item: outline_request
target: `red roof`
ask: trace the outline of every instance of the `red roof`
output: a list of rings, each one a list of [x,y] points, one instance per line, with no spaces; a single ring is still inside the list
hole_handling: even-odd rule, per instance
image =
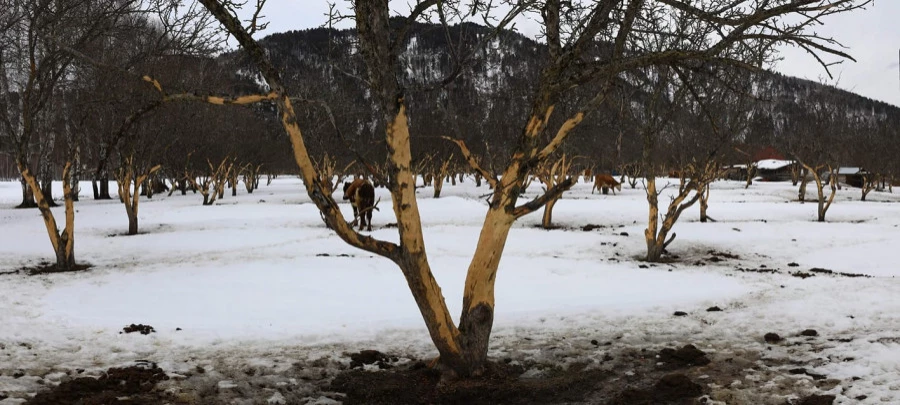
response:
[[[757,161],[769,159],[779,160],[783,160],[785,159],[784,155],[779,152],[773,147],[768,146],[756,150],[753,155],[753,161]]]

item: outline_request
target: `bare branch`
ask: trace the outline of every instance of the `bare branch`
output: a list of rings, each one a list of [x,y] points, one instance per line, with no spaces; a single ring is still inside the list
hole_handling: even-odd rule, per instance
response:
[[[513,217],[518,218],[531,213],[543,207],[547,202],[557,198],[572,187],[577,182],[577,178],[573,177],[570,177],[560,182],[536,198],[523,205],[516,207],[513,212]]]
[[[481,166],[466,145],[464,141],[444,136],[442,138],[456,144],[459,148],[464,158],[471,168],[475,170],[490,184],[492,188],[496,188],[498,183],[497,177],[481,167]]]

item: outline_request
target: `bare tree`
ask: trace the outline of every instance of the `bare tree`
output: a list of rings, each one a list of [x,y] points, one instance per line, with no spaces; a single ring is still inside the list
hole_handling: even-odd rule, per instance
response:
[[[125,207],[128,220],[128,235],[136,235],[138,232],[138,210],[141,184],[162,167],[160,165],[139,167],[135,162],[134,154],[124,157],[123,161],[115,175],[118,187],[118,194]]]
[[[3,21],[11,21],[2,33],[0,54],[0,96],[3,100],[0,115],[1,128],[12,141],[16,163],[22,177],[25,198],[33,197],[41,214],[56,256],[56,271],[67,271],[75,268],[74,249],[74,192],[72,183],[72,156],[66,157],[62,175],[65,211],[65,228],[60,232],[53,212],[49,209],[53,203],[49,188],[53,177],[50,151],[55,142],[55,110],[49,107],[59,102],[65,89],[65,82],[71,79],[73,59],[63,48],[80,48],[109,32],[110,28],[134,6],[133,2],[99,2],[91,0],[71,0],[63,1],[30,0],[11,3],[0,12],[4,15]],[[36,141],[42,146],[35,162],[33,150]]]
[[[440,161],[433,165],[433,170],[430,177],[433,179],[433,190],[434,188],[433,198],[440,198],[441,193],[444,185],[449,176],[452,176],[450,170],[450,166],[452,162],[453,156],[452,153],[446,160]]]
[[[777,43],[795,43],[807,49],[837,53],[827,42],[805,32],[802,28],[825,15],[851,10],[867,2],[845,0],[771,1],[747,6],[727,0],[699,3],[675,0],[576,2],[513,2],[512,13],[498,18],[498,27],[504,27],[521,10],[532,10],[541,14],[547,46],[545,67],[535,85],[529,112],[500,176],[488,172],[477,158],[460,148],[465,160],[494,186],[478,243],[468,270],[463,299],[463,309],[458,326],[452,318],[429,267],[415,191],[410,144],[410,118],[405,90],[399,81],[400,60],[410,24],[431,11],[443,21],[453,15],[489,13],[493,10],[485,2],[418,1],[401,26],[391,25],[387,0],[359,0],[353,3],[360,50],[366,69],[365,80],[384,126],[388,157],[389,188],[398,225],[399,244],[361,235],[349,227],[317,173],[301,131],[291,97],[285,92],[280,75],[252,35],[256,26],[243,27],[233,11],[236,5],[226,1],[200,0],[252,59],[268,86],[268,93],[237,98],[248,102],[268,100],[275,103],[283,126],[292,143],[294,156],[309,195],[330,228],[351,245],[393,260],[403,273],[440,356],[439,363],[447,372],[461,376],[479,375],[484,369],[494,314],[494,285],[506,239],[515,220],[536,210],[565,191],[574,180],[565,180],[526,204],[518,204],[522,186],[532,169],[548,159],[588,114],[602,104],[615,77],[624,72],[649,66],[692,65],[703,61],[737,65],[753,64],[744,49],[767,50]],[[557,111],[557,102],[587,83],[599,84],[597,93],[569,111]],[[666,48],[646,48],[635,38],[680,38],[696,30],[697,42],[680,39]],[[450,75],[437,81],[436,87],[450,82],[463,71],[452,68]],[[789,15],[802,18],[798,25],[788,25],[780,19]],[[671,12],[680,16],[684,24],[668,24]]]
[[[536,171],[536,177],[544,184],[544,192],[548,191],[573,177],[577,182],[577,176],[573,176],[571,172],[572,159],[567,159],[567,156],[564,154],[555,161],[546,160]],[[552,229],[552,211],[562,194],[561,192],[557,197],[547,201],[544,210],[541,225],[544,229]],[[576,182],[568,181],[569,189]]]
[[[837,176],[841,158],[845,156],[844,150],[836,146],[840,139],[851,130],[848,124],[839,118],[841,113],[839,106],[826,103],[822,100],[818,100],[811,105],[808,113],[797,120],[792,134],[795,139],[791,144],[791,154],[806,173],[802,176],[800,188],[800,202],[805,201],[807,179],[808,175],[815,184],[817,193],[817,221],[824,222],[826,214],[832,203],[838,189]],[[824,190],[825,186],[830,187],[831,193],[827,195]]]

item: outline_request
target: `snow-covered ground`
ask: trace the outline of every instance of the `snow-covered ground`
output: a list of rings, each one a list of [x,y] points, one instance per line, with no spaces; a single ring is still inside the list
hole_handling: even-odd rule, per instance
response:
[[[808,376],[749,367],[739,385],[786,398],[819,390],[835,395],[841,403],[900,403],[900,254],[900,195],[876,192],[860,203],[858,189],[841,189],[823,224],[815,222],[816,204],[796,202],[796,189],[788,183],[757,183],[745,190],[740,182],[714,182],[708,212],[717,222],[699,223],[699,207],[692,207],[677,224],[672,263],[646,266],[641,260],[647,208],[642,189],[625,188],[617,195],[591,194],[591,184],[580,183],[555,206],[554,221],[561,229],[540,230],[538,212],[517,222],[504,253],[498,278],[492,356],[539,356],[541,346],[565,336],[571,350],[590,346],[593,339],[648,349],[692,343],[711,353],[751,352],[786,365],[799,364],[834,381],[825,390]],[[391,262],[347,246],[327,230],[297,179],[279,179],[249,195],[243,189],[211,206],[201,206],[198,195],[159,195],[140,201],[140,235],[122,236],[128,225],[123,206],[117,201],[92,201],[85,183],[76,216],[76,260],[94,265],[87,272],[33,276],[17,273],[0,275],[0,399],[0,404],[18,403],[43,385],[57,383],[66,371],[85,369],[88,374],[141,359],[153,361],[170,373],[185,373],[199,365],[231,377],[227,369],[251,365],[285,369],[297,360],[340,359],[343,352],[370,348],[424,357],[436,355],[402,276]],[[429,257],[452,314],[459,313],[465,272],[484,216],[486,190],[468,181],[458,186],[445,185],[442,198],[433,200],[430,187],[419,191]],[[13,210],[21,196],[18,182],[0,182],[0,274],[53,258],[50,243],[37,210]],[[375,213],[373,236],[396,241],[387,192],[378,188],[382,211]],[[853,278],[823,274],[803,279],[788,274],[816,267],[875,277]],[[119,333],[132,322],[152,325],[157,332],[149,335]],[[770,331],[792,339],[790,344],[768,345],[762,339]],[[817,338],[797,338],[807,327],[818,330]],[[737,255],[710,261],[712,251]],[[603,225],[589,232],[580,229],[587,224]],[[775,274],[739,270],[777,269]],[[541,188],[534,184],[527,195],[532,198]],[[686,311],[688,316],[672,317],[673,311]],[[705,312],[718,305],[723,312]]]

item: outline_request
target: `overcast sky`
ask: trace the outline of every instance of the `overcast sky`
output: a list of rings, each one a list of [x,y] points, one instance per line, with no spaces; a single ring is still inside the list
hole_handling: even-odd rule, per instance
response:
[[[788,75],[835,84],[839,87],[868,97],[900,106],[900,68],[898,64],[898,53],[900,49],[900,0],[877,0],[865,10],[834,16],[824,21],[826,25],[817,27],[815,31],[824,36],[830,36],[840,41],[857,61],[846,61],[832,68],[834,79],[829,80],[823,68],[810,56],[800,49],[784,47],[781,53],[784,58],[774,69]],[[259,36],[267,35],[271,33],[317,27],[325,25],[328,8],[326,0],[268,0],[263,13],[270,24]],[[519,31],[532,37],[537,31],[537,24],[527,21],[516,23]],[[346,11],[347,1],[335,0],[339,7]],[[391,0],[400,6],[407,2]]]

